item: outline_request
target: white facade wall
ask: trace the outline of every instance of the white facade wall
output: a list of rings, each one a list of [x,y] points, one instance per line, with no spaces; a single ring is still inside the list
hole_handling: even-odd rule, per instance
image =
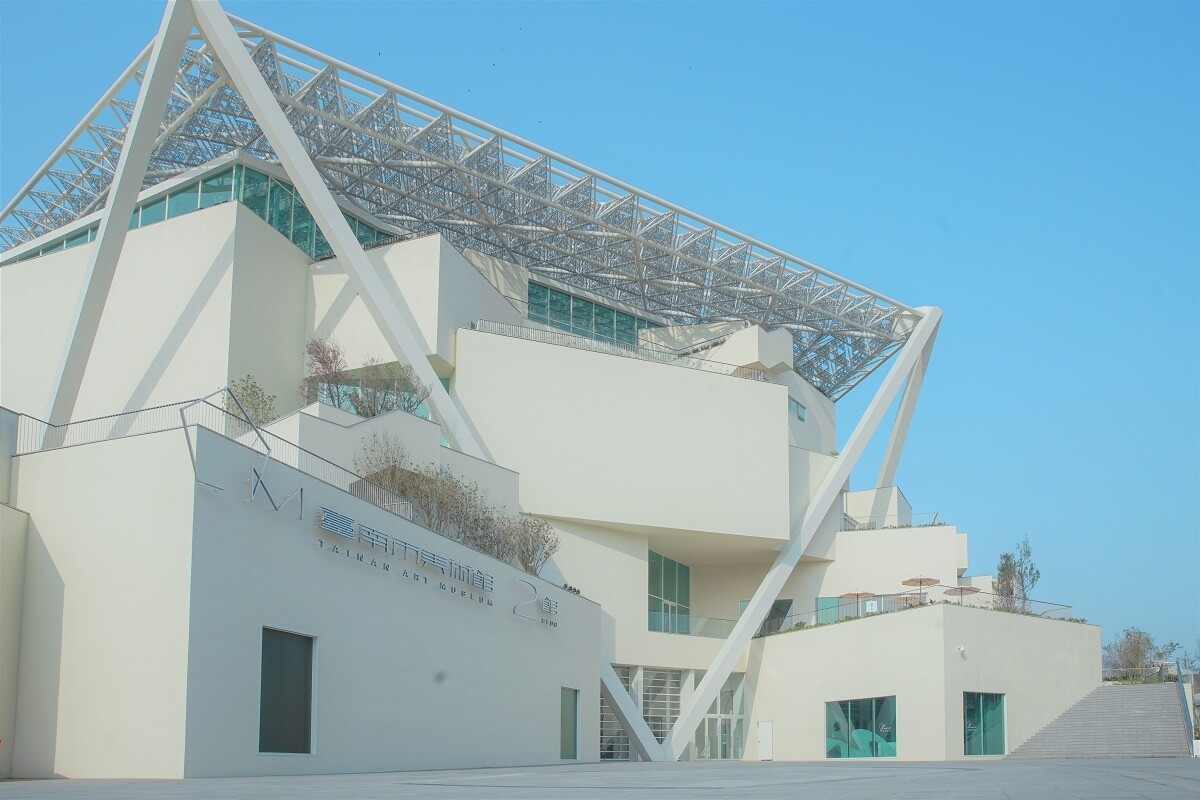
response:
[[[13,749],[16,721],[19,658],[21,650],[21,622],[24,592],[24,579],[27,545],[28,515],[5,504],[0,504],[0,779],[9,778],[12,772]]]
[[[602,523],[785,539],[788,534],[788,460],[784,389],[772,384],[463,329],[458,335],[456,393],[495,460],[521,473],[521,506],[530,513]]]
[[[284,413],[299,406],[298,386],[303,373],[303,311],[307,287],[308,257],[238,203],[230,202],[128,232],[82,384],[74,418],[85,419],[203,396],[248,373],[254,375],[267,392],[277,396],[277,410]],[[44,418],[93,243],[0,268],[0,404],[20,412]]]
[[[304,486],[304,517],[298,521],[295,501],[275,512],[265,498],[247,504],[238,492],[254,458],[248,450],[202,431],[198,450],[207,474],[228,474],[229,488],[221,493],[197,484],[187,693],[187,776],[352,772],[559,763],[560,686],[579,689],[580,761],[599,759],[599,678],[596,645],[600,637],[599,609],[594,603],[468,549],[291,470],[270,467],[269,488],[277,500]],[[262,626],[316,637],[313,756],[259,755],[257,710]],[[361,522],[462,563],[494,572],[493,607],[438,588],[440,581],[456,586],[432,568],[393,558],[390,574],[370,565],[371,548],[351,542],[351,551],[367,553],[365,562],[332,554],[331,548],[348,540],[315,530],[315,510],[324,503]],[[556,629],[515,616],[514,606],[533,597],[526,580],[558,604]],[[429,578],[426,584],[400,577],[405,568]]]
[[[14,504],[30,513],[28,534],[13,768],[13,777],[182,777],[184,762],[193,477],[182,432],[176,431],[17,457]]]
[[[825,760],[825,702],[896,695],[897,760],[911,761],[970,760],[963,753],[963,692],[1004,693],[1008,753],[1100,683],[1100,632],[1098,627],[951,605],[936,605],[755,640],[752,644],[747,679],[749,714],[746,759],[757,759],[756,725],[762,720],[773,721],[775,760]]]

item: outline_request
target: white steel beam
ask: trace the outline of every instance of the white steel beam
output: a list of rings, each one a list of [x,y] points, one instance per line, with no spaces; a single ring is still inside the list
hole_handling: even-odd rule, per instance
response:
[[[876,483],[876,489],[894,485],[895,477],[901,453],[905,443],[936,337],[936,332],[923,348],[917,361],[909,375],[897,412]]]
[[[125,137],[84,278],[71,328],[52,388],[46,419],[54,425],[69,422],[75,409],[84,375],[129,226],[129,222],[150,160],[169,96],[173,90],[179,62],[191,30],[193,19],[189,0],[169,0],[153,44],[145,75]]]
[[[746,648],[829,511],[906,378],[935,334],[941,317],[940,309],[927,307],[917,310],[923,315],[849,439],[812,498],[804,514],[727,638],[691,698],[684,706],[662,745],[664,760],[678,760],[686,749],[701,718],[716,698],[741,654]]]
[[[265,80],[247,52],[243,42],[217,0],[187,0],[193,7],[198,26],[234,86],[238,90],[338,259],[348,278],[396,357],[412,366],[418,376],[431,390],[429,401],[435,415],[453,444],[470,455],[490,460],[473,428],[444,388],[429,362],[416,331],[416,322],[403,299],[390,293],[344,218],[339,207]]]
[[[630,739],[630,745],[644,761],[661,761],[666,760],[662,746],[650,730],[640,709],[622,683],[605,654],[600,652],[601,693],[628,734]]]

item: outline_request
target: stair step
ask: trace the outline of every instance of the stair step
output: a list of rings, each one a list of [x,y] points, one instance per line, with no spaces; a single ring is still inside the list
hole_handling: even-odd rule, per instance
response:
[[[1010,758],[1022,759],[1184,756],[1191,755],[1191,743],[1187,740],[1180,711],[1177,686],[1168,683],[1126,686],[1104,686],[1096,688],[1010,754]]]

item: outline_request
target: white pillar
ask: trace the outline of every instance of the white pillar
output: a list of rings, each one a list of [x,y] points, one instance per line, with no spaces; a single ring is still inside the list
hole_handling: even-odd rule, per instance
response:
[[[55,378],[46,415],[46,420],[57,425],[70,421],[75,410],[84,375],[128,229],[129,223],[150,159],[193,21],[190,0],[169,0],[152,47],[143,81],[125,137],[86,270],[73,321]]]
[[[897,412],[876,483],[876,488],[893,486],[900,456],[906,440],[936,336],[936,332],[922,350],[920,356],[909,375]]]
[[[630,691],[625,688],[605,654],[601,652],[600,659],[601,691],[602,695],[629,736],[631,749],[644,761],[665,761],[661,746],[648,727],[641,710],[640,704],[635,703]]]

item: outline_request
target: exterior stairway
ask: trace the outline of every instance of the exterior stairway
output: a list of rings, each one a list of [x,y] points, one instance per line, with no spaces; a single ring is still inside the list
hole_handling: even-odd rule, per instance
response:
[[[1172,682],[1139,685],[1114,685],[1098,687],[1007,756],[1014,759],[1039,759],[1128,757],[1186,757],[1192,755],[1191,744],[1185,731],[1177,685]]]

